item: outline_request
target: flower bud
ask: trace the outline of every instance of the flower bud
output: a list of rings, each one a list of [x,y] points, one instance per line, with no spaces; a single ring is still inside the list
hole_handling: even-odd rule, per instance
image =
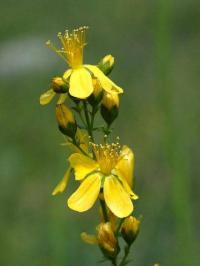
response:
[[[88,99],[89,103],[93,106],[98,105],[102,99],[103,95],[103,92],[102,87],[98,79],[94,78],[92,81],[94,90],[90,97]]]
[[[105,256],[106,257],[111,259],[112,258],[116,257],[116,256],[119,252],[119,246],[116,238],[113,231],[110,223],[108,222],[106,223],[102,223],[98,226],[97,231],[98,231],[97,236],[98,244]]]
[[[110,55],[107,55],[102,59],[101,60],[98,64],[98,68],[106,75],[109,75],[112,70],[114,66],[114,58],[113,56],[109,54]]]
[[[54,91],[54,92],[59,93],[64,93],[68,91],[68,84],[64,81],[62,77],[54,77],[52,80],[52,87]]]
[[[76,133],[77,127],[76,122],[74,118],[74,116],[72,112],[66,105],[62,104],[58,104],[56,107],[56,116],[58,124],[60,130],[63,134],[68,136],[72,138],[74,138]]]
[[[119,106],[119,97],[117,93],[111,93],[113,94],[107,93],[105,93],[103,97],[103,98],[101,106],[101,114],[103,118],[109,126],[110,125],[111,125],[113,121],[117,118],[118,114]]]
[[[131,245],[133,243],[137,236],[139,232],[140,226],[140,221],[135,218],[136,217],[130,216],[124,220],[124,221],[121,228],[121,232],[124,239],[127,243],[129,245]]]

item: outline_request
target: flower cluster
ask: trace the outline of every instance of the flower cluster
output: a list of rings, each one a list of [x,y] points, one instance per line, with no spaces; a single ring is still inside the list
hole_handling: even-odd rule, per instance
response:
[[[127,257],[131,246],[135,240],[138,234],[140,226],[140,221],[133,216],[134,202],[138,197],[133,191],[134,163],[134,154],[130,147],[125,145],[121,146],[118,137],[112,140],[112,124],[117,117],[119,110],[120,96],[123,92],[123,89],[114,83],[108,76],[112,71],[114,64],[114,57],[111,55],[106,55],[97,65],[83,64],[83,54],[86,44],[86,33],[89,28],[84,26],[69,32],[68,30],[63,34],[58,32],[58,38],[62,47],[56,48],[49,40],[46,45],[57,53],[70,67],[60,76],[54,77],[51,82],[50,88],[40,96],[40,105],[46,105],[51,102],[54,97],[58,96],[55,109],[58,128],[65,137],[66,141],[65,143],[71,152],[68,158],[68,166],[65,175],[53,190],[52,195],[56,195],[65,191],[70,178],[73,177],[78,188],[67,198],[67,206],[71,209],[78,212],[84,212],[92,208],[97,200],[100,202],[101,221],[97,227],[95,235],[89,235],[83,232],[81,236],[85,242],[92,244],[98,244],[105,258],[111,261],[112,265],[118,265],[118,255],[120,251],[120,247],[119,238],[122,237],[126,244],[124,251],[124,256],[119,265],[122,266],[127,264]],[[95,118],[99,113],[105,125],[97,125]],[[101,143],[96,141],[98,135],[99,140],[99,133],[103,134]]]

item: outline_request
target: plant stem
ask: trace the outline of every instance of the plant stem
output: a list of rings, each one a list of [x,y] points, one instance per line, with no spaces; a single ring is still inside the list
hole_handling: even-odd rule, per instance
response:
[[[117,266],[116,259],[115,257],[112,261],[111,259],[111,262],[113,266]]]
[[[115,234],[117,237],[120,230],[122,224],[125,218],[122,218],[119,223],[117,228],[115,232]]]
[[[93,130],[94,123],[94,119],[96,112],[96,108],[94,107],[92,108],[91,121],[91,130]]]
[[[108,136],[111,132],[110,129],[110,125],[108,123],[104,129],[104,134]]]
[[[108,214],[107,213],[105,201],[101,199],[99,199],[102,210],[103,215],[105,223],[106,222],[110,221],[109,220]]]
[[[85,155],[88,156],[88,155],[77,143],[75,139],[71,142]]]
[[[87,126],[83,116],[82,114],[82,110],[78,108],[78,111],[77,111],[82,122],[85,127]]]
[[[94,141],[92,129],[89,115],[87,106],[87,102],[85,101],[83,101],[83,106],[86,120],[87,124],[87,128],[89,136],[90,136],[92,141]]]
[[[124,248],[124,255],[119,265],[120,266],[124,266],[126,262],[126,260],[128,256],[130,251],[130,247],[132,246],[128,245]]]

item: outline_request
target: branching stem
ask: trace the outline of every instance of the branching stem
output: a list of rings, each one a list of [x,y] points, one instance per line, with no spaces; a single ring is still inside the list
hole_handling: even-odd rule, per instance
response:
[[[132,246],[128,245],[126,247],[125,245],[124,251],[124,255],[119,265],[119,266],[123,266],[126,265],[126,260],[128,256],[130,251],[130,247]]]

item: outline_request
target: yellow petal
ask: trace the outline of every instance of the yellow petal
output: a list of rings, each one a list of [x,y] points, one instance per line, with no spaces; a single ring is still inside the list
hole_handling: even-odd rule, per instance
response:
[[[57,185],[54,189],[52,193],[53,196],[59,194],[57,193],[62,193],[66,188],[68,183],[71,171],[71,167],[69,167],[65,174],[63,178]]]
[[[54,89],[50,89],[44,93],[40,96],[40,103],[41,105],[45,105],[47,104],[52,100],[56,93],[52,90]]]
[[[115,215],[120,218],[126,217],[130,215],[132,213],[133,209],[133,205],[129,195],[125,190],[117,179],[117,178],[111,175],[105,178],[104,185],[104,193],[105,201],[108,207],[113,213]]]
[[[70,95],[71,95],[77,98],[84,99],[91,95],[94,89],[93,90],[92,78],[88,70],[87,70],[83,67],[73,70],[73,71],[70,78],[70,86],[69,91]]]
[[[117,174],[120,180],[121,181],[123,186],[125,190],[130,196],[133,200],[137,200],[139,198],[132,190],[127,182],[125,178],[122,178],[124,177],[119,174],[121,173]]]
[[[66,71],[65,72],[63,75],[63,79],[66,80],[68,79],[72,72],[72,71],[73,70],[69,69]]]
[[[123,89],[118,86],[102,72],[97,66],[89,65],[84,65],[85,67],[89,69],[100,82],[104,90],[105,90],[110,93],[114,92],[117,93],[123,93]]]
[[[87,211],[89,209],[93,206],[95,202],[98,197],[100,191],[101,183],[101,175],[98,173],[96,173],[89,176],[84,180],[76,191],[72,194],[68,200],[68,207],[76,211],[81,212]]]
[[[98,164],[92,159],[82,154],[78,153],[75,153],[71,155],[68,160],[69,160],[71,167],[74,168],[75,174],[75,176],[76,180],[80,180],[84,178],[85,176],[98,168]]]
[[[67,97],[67,93],[61,93],[57,102],[57,104],[63,104],[65,101]]]
[[[97,239],[95,235],[90,235],[85,232],[82,232],[81,235],[81,239],[85,242],[89,244],[97,244],[98,243]]]
[[[115,168],[118,170],[119,170],[120,174],[125,178],[131,188],[133,184],[134,162],[134,154],[131,149],[127,146],[123,146],[122,153],[122,158],[117,164]]]

